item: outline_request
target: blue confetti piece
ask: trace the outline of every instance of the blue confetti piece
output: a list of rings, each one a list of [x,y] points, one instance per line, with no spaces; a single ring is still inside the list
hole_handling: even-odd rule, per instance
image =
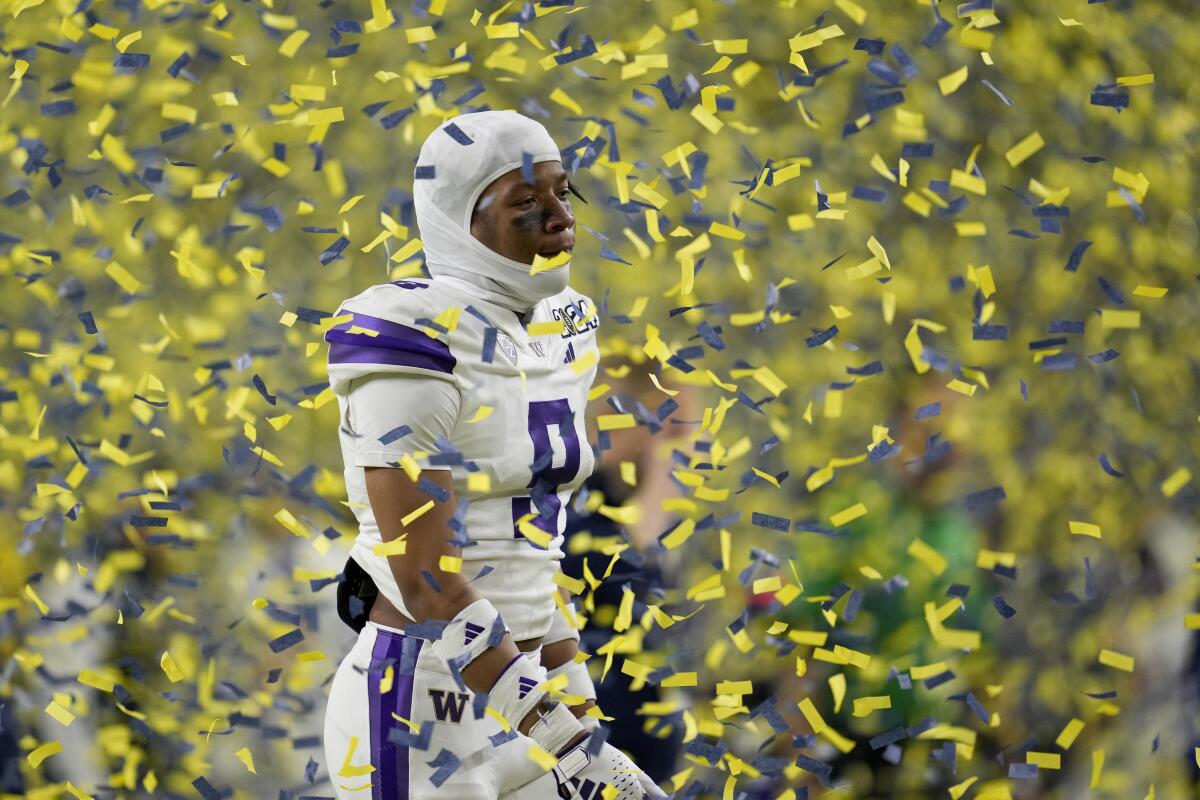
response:
[[[1048,333],[1053,334],[1083,334],[1085,327],[1085,321],[1061,320],[1052,320],[1049,325]]]
[[[449,122],[441,129],[456,142],[464,146],[473,144],[473,140],[460,128],[453,122]]]
[[[401,425],[387,432],[377,439],[382,444],[387,445],[404,437],[412,433],[411,427],[407,425]]]
[[[1077,366],[1078,358],[1075,354],[1065,353],[1061,353],[1045,357],[1041,362],[1042,369],[1049,371],[1066,371],[1073,370]]]
[[[838,332],[838,328],[836,324],[829,328],[814,335],[806,338],[806,343],[809,348],[819,347],[834,337]]]
[[[273,652],[278,653],[283,651],[293,646],[301,641],[305,638],[301,630],[297,628],[284,634],[269,642],[269,647]]]
[[[431,740],[434,723],[427,720],[422,722],[418,731],[414,733],[408,726],[398,725],[390,729],[387,735],[387,740],[396,745],[420,751],[428,751]]]
[[[1076,272],[1082,261],[1083,255],[1092,243],[1090,240],[1081,240],[1073,249],[1064,270],[1070,272]]]
[[[913,60],[899,44],[894,43],[889,49],[890,54],[900,67],[901,73],[907,80],[910,80],[919,74],[919,68]]]
[[[142,69],[148,67],[150,63],[150,55],[138,53],[118,53],[115,58],[113,63],[114,67],[129,69]]]
[[[344,236],[339,236],[338,240],[331,245],[320,255],[319,260],[322,265],[326,265],[338,258],[350,242],[350,240]]]
[[[268,206],[260,210],[259,214],[270,233],[275,231],[282,227],[283,221],[282,215],[276,207],[272,206]]]
[[[1008,326],[997,324],[986,324],[973,326],[973,339],[984,341],[1006,341],[1008,338]]]
[[[439,787],[449,779],[459,767],[461,763],[460,759],[450,751],[443,748],[435,758],[426,765],[437,768],[435,772],[429,777],[435,787]]]
[[[253,384],[266,401],[272,405],[276,405],[277,401],[276,396],[269,393],[264,381],[258,374],[253,374]]]
[[[952,27],[951,23],[939,15],[937,20],[933,26],[920,41],[921,45],[927,48],[931,48],[941,42],[946,34]]]
[[[702,340],[710,347],[717,351],[725,349],[725,344],[715,329],[707,321],[701,321],[697,326],[697,331]]]
[[[1020,391],[1023,398],[1027,403],[1028,400],[1028,388],[1026,383],[1023,379],[1019,379]]]
[[[996,609],[1006,620],[1017,614],[1016,610],[1009,606],[1001,595],[997,595],[992,598],[993,605]],[[984,718],[985,724],[988,719]]]
[[[751,521],[753,525],[782,532],[787,532],[791,525],[791,520],[786,517],[776,516],[753,511]]]
[[[490,565],[484,565],[476,575],[470,582],[473,582],[482,578],[494,571],[494,567]],[[475,543],[469,540],[469,544],[464,546],[469,546],[475,544]]]
[[[192,781],[192,785],[204,800],[221,800],[221,793],[216,790],[203,776],[201,776]]]
[[[1102,276],[1098,276],[1098,281],[1100,286],[1113,303],[1119,306],[1124,306],[1126,301],[1115,285],[1111,283]]]
[[[77,316],[83,325],[86,333],[93,335],[99,333],[91,311],[82,311],[84,312],[79,312]]]
[[[433,499],[437,502],[444,502],[449,499],[450,495],[447,490],[427,478],[420,478],[417,489]]]
[[[493,747],[498,747],[507,742],[517,738],[518,734],[515,730],[511,729],[507,731],[502,730],[493,735],[487,737]]]
[[[439,593],[442,591],[440,586],[432,574],[428,570],[422,569],[420,571],[421,576],[426,582],[435,592]]]
[[[607,246],[602,246],[599,253],[602,258],[626,265],[631,265],[631,262],[626,261],[618,255]]]
[[[1105,453],[1101,453],[1098,460],[1103,470],[1112,477],[1119,478],[1124,478],[1124,474],[1116,470],[1111,463],[1108,457]]]
[[[965,499],[967,509],[972,511],[982,506],[992,504],[1005,499],[1006,495],[1002,486],[997,485],[993,487],[968,494]]]
[[[1089,101],[1091,105],[1116,108],[1119,111],[1124,108],[1128,107],[1130,103],[1130,95],[1126,92],[1093,91],[1090,95]]]
[[[414,180],[430,179],[434,179],[436,174],[435,165],[429,165],[427,166],[416,166],[414,172]]]
[[[522,161],[520,169],[523,180],[530,185],[535,185],[532,155],[522,150]]]
[[[936,401],[920,406],[914,415],[914,419],[921,420],[938,416],[941,412],[941,401]]]
[[[406,625],[405,630],[405,635],[420,638],[429,641],[436,641],[441,638],[444,630],[448,623],[442,620],[430,620],[423,623],[411,623]]]
[[[832,766],[802,754],[799,754],[796,759],[795,765],[815,775],[823,787],[832,788],[829,783],[829,778],[832,772]]]
[[[847,374],[858,376],[867,376],[881,374],[885,371],[881,360],[875,360],[861,367],[846,367]]]

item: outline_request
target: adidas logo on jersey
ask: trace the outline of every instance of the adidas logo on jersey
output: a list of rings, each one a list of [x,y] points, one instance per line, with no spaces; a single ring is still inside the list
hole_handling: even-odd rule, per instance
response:
[[[519,699],[524,699],[529,693],[531,691],[537,687],[538,681],[532,678],[526,677],[520,677],[518,680],[518,695]]]
[[[464,646],[469,645],[485,630],[483,626],[467,621],[465,624]]]

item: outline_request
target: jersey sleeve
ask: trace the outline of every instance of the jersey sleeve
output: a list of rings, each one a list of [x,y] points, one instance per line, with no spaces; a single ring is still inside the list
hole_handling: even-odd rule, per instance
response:
[[[411,455],[422,469],[439,468],[429,464],[428,457],[439,452],[439,439],[450,439],[463,402],[459,388],[452,382],[413,373],[373,373],[351,380],[347,395],[348,413],[345,422],[355,441],[353,466],[394,466],[406,455]]]

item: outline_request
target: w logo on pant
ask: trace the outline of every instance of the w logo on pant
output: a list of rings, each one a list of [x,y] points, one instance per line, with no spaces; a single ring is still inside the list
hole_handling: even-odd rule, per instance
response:
[[[469,645],[473,641],[485,630],[483,626],[467,621],[465,624],[464,646]]]
[[[518,680],[518,695],[519,699],[524,699],[529,693],[531,691],[537,687],[538,681],[535,679],[527,677],[520,677]]]
[[[430,689],[429,693],[433,702],[435,716],[440,721],[451,721],[455,723],[460,723],[469,695],[457,692],[434,689]]]

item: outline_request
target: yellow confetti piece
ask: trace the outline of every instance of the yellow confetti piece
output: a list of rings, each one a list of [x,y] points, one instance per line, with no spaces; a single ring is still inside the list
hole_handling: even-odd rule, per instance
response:
[[[1034,131],[1011,148],[1004,155],[1010,166],[1016,167],[1041,149],[1045,143],[1039,132]]]
[[[867,507],[860,502],[835,514],[830,517],[831,524],[836,527],[839,527],[863,516],[867,515]]]
[[[868,716],[875,711],[892,708],[891,696],[884,696],[874,696],[855,698],[852,713],[854,717],[864,717]]]
[[[1093,789],[1098,788],[1102,773],[1105,757],[1105,752],[1101,749],[1092,752],[1092,766],[1090,786]]]
[[[770,592],[774,592],[780,589],[782,585],[782,579],[778,576],[772,576],[758,579],[753,582],[752,589],[752,594],[761,594]]]
[[[1117,84],[1123,86],[1137,86],[1153,84],[1155,78],[1154,73],[1146,73],[1134,76],[1123,76],[1117,78]]]
[[[1140,310],[1101,309],[1101,326],[1106,329],[1135,329],[1140,327]]]
[[[63,746],[60,741],[56,740],[41,745],[30,752],[27,756],[27,761],[32,767],[37,768],[41,766],[45,759],[55,754],[63,752]]]
[[[32,585],[28,584],[25,584],[24,589],[24,593],[37,607],[43,616],[49,614],[49,608],[37,594]]]
[[[176,683],[184,679],[184,675],[175,661],[168,651],[164,650],[160,659],[160,665],[163,671],[172,683]]]
[[[405,515],[401,520],[403,527],[408,527],[413,522],[425,514],[435,506],[435,501],[431,499],[421,506]]]
[[[540,547],[547,548],[554,538],[551,534],[532,524],[530,520],[535,516],[530,514],[518,522],[518,531],[526,538],[533,542]]]
[[[1084,722],[1074,717],[1064,728],[1056,739],[1055,744],[1064,750],[1069,749],[1085,726]]]
[[[472,416],[470,419],[466,420],[467,424],[476,423],[488,419],[493,413],[493,407],[486,405],[481,405]]]
[[[111,693],[116,685],[114,681],[85,667],[79,674],[77,678],[78,682],[105,692]]]
[[[1102,649],[1098,657],[1099,663],[1127,672],[1133,672],[1134,668],[1134,658],[1130,656],[1108,649]]]
[[[244,765],[249,772],[253,774],[257,774],[252,755],[248,747],[244,746],[234,754]]]
[[[940,91],[943,96],[948,96],[958,89],[966,80],[968,76],[968,67],[965,65],[960,68],[944,76],[938,80],[938,86]]]
[[[122,290],[129,294],[135,294],[142,288],[142,283],[120,264],[114,261],[105,266],[105,274],[120,286]]]
[[[1180,467],[1161,483],[1160,489],[1164,496],[1169,498],[1173,496],[1181,489],[1190,482],[1192,478],[1192,474],[1188,468],[1184,467]]]
[[[919,538],[911,542],[907,550],[907,554],[917,559],[936,576],[940,576],[946,569],[949,561],[936,550]]]
[[[360,740],[360,737],[351,735],[349,745],[342,765],[339,769],[337,774],[341,777],[360,777],[371,774],[376,768],[370,764],[369,759],[367,763],[363,765],[353,765],[351,764],[355,751]]]
[[[954,377],[947,385],[949,389],[969,397],[974,395],[978,387],[976,385],[968,383]]]
[[[624,414],[608,414],[597,416],[597,424],[600,431],[607,431],[632,428],[636,427],[637,422],[633,414],[628,413]]]
[[[47,715],[65,727],[69,727],[75,719],[75,715],[68,709],[62,705],[56,700],[52,700],[44,710]]]
[[[1159,298],[1163,297],[1168,293],[1168,289],[1164,287],[1157,287],[1147,286],[1138,284],[1133,291],[1134,296],[1139,296],[1151,298]]]
[[[1069,525],[1070,533],[1080,535],[1090,536],[1098,539],[1101,538],[1101,529],[1097,524],[1075,521],[1069,521]]]
[[[562,335],[565,330],[563,320],[548,321],[532,323],[526,328],[530,336]]]
[[[572,99],[561,87],[555,87],[549,97],[550,100],[566,108],[574,114],[579,115],[583,113],[582,109],[577,102]]]
[[[1026,755],[1026,763],[1035,764],[1041,769],[1061,769],[1061,754],[1030,751]]]
[[[697,672],[679,672],[671,675],[665,678],[661,681],[660,685],[665,688],[694,687],[698,685]]]
[[[558,761],[556,757],[535,744],[531,744],[526,752],[529,759],[535,763],[540,769],[546,772],[554,768]]]

